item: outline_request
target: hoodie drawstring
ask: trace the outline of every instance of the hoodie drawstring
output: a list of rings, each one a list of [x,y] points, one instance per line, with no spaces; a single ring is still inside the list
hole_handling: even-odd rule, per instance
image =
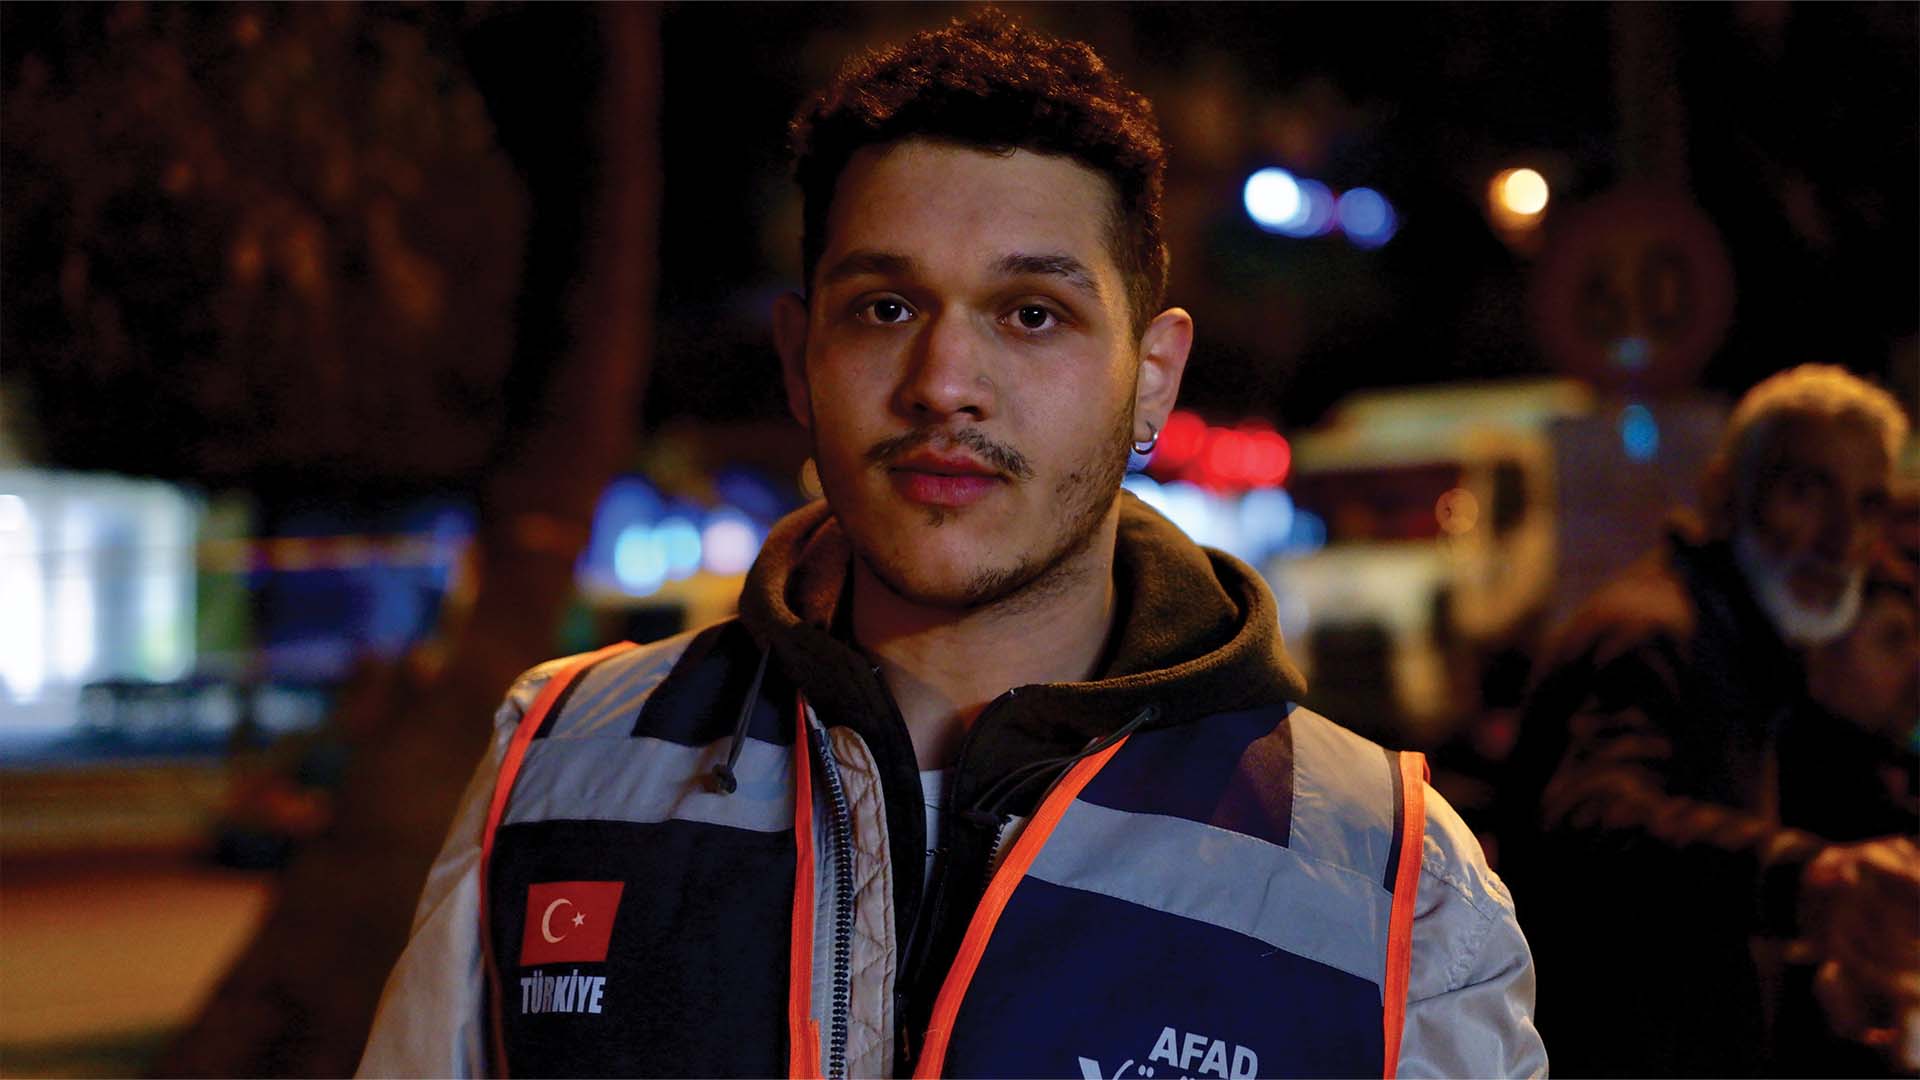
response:
[[[722,795],[731,795],[737,790],[738,784],[735,769],[745,741],[747,732],[769,660],[771,650],[770,646],[763,649],[744,701],[739,712],[726,761],[713,767],[712,772]]]

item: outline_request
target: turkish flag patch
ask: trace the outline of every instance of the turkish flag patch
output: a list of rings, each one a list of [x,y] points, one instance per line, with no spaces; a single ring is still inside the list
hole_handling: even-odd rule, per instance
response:
[[[625,882],[573,881],[530,884],[519,964],[524,966],[569,962],[605,962],[613,926]]]

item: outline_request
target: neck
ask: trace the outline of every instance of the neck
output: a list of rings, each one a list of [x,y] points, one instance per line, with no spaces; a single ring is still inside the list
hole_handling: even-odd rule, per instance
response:
[[[1112,568],[1117,515],[1111,515],[1085,551],[1068,559],[1017,592],[980,607],[961,609],[920,604],[899,595],[876,577],[858,557],[853,562],[852,597],[853,634],[860,647],[873,658],[907,725],[921,770],[943,768],[954,763],[967,730],[988,704],[1011,688],[1041,683],[1085,681],[1095,674],[1111,628],[1115,603]]]

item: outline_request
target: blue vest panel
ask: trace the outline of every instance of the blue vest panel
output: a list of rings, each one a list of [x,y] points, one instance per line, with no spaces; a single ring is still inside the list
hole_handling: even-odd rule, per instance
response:
[[[1174,1080],[1179,1077],[1380,1076],[1383,1058],[1380,992],[1376,984],[1224,928],[1029,877],[1019,886],[1000,919],[958,1014],[944,1072],[953,1077],[1088,1076]]]

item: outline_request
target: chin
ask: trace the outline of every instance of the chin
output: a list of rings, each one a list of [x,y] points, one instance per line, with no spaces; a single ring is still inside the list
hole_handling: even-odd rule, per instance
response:
[[[864,554],[860,556],[873,576],[896,595],[918,606],[964,610],[972,609],[995,603],[1029,584],[1034,576],[1024,564],[1006,568],[974,563],[929,560],[927,552],[921,551],[907,557],[891,559]]]
[[[1837,609],[1845,597],[1847,587],[1846,583],[1812,582],[1799,580],[1790,582],[1790,594],[1800,607],[1812,616],[1825,616]]]
[[[1786,642],[1799,646],[1819,646],[1848,632],[1861,610],[1866,572],[1862,566],[1840,575],[1835,589],[1835,575],[1814,573],[1795,565],[1797,559],[1771,554],[1751,530],[1737,530],[1732,537],[1735,558],[1755,598]]]
[[[855,550],[872,575],[894,594],[918,606],[964,611],[1008,604],[1007,611],[1043,602],[1073,581],[1086,567],[1082,557],[1099,533],[1097,528],[1057,535],[1056,545],[1038,550],[983,552],[977,537],[919,535],[909,542],[871,548],[854,539]]]

